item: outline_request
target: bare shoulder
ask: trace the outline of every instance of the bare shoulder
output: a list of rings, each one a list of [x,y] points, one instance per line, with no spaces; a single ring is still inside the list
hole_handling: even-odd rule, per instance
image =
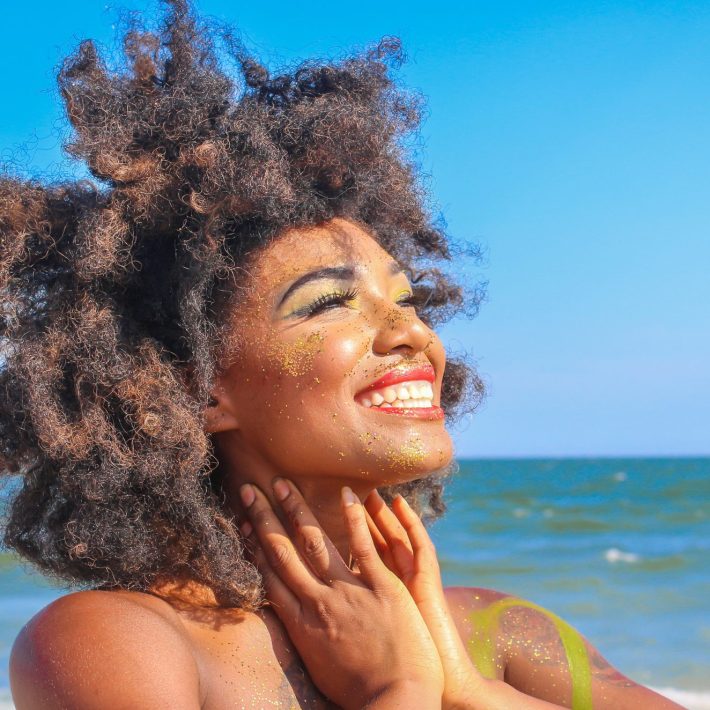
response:
[[[484,676],[503,680],[524,693],[565,707],[629,709],[643,707],[647,710],[662,710],[682,707],[634,682],[610,664],[593,645],[565,620],[539,605],[516,596],[493,590],[467,587],[453,587],[446,590],[447,602],[473,662]]]
[[[193,710],[200,707],[200,686],[198,669],[187,638],[176,615],[168,604],[147,594],[116,591],[85,591],[67,595],[50,604],[29,621],[14,643],[10,661],[10,679],[14,701],[18,710],[62,708],[106,708],[145,707]]]

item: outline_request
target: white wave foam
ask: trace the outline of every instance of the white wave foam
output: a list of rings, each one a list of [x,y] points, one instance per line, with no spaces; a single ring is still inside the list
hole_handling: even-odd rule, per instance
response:
[[[640,560],[640,556],[634,553],[625,552],[617,548],[609,548],[604,553],[604,557],[608,562],[613,564],[618,562],[622,562],[632,564],[637,562]]]
[[[681,704],[689,710],[710,710],[710,691],[690,691],[678,689],[670,687],[653,688],[653,690],[675,702]]]

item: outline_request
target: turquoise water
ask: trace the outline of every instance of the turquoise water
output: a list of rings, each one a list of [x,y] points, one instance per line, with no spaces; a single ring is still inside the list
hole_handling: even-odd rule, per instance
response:
[[[499,460],[461,461],[461,471],[448,487],[449,513],[433,527],[446,584],[490,587],[514,593],[549,608],[577,627],[621,670],[644,684],[693,692],[694,707],[710,707],[710,459]],[[7,686],[7,661],[12,639],[30,616],[60,593],[15,563],[9,555],[0,555],[0,699]]]
[[[611,662],[628,675],[647,685],[710,692],[710,459],[603,460],[463,461],[460,474],[450,485],[450,512],[433,530],[447,584],[491,587],[521,596],[547,607],[570,622],[591,640]]]

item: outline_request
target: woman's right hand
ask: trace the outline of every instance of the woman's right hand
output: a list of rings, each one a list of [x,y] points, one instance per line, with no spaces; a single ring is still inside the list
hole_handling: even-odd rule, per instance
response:
[[[263,578],[267,596],[318,688],[334,702],[345,708],[440,708],[444,682],[443,671],[438,652],[426,625],[409,592],[395,574],[381,561],[369,531],[364,508],[350,489],[343,489],[342,509],[350,541],[350,551],[359,571],[351,571],[322,529],[300,493],[292,483],[280,479],[275,482],[274,493],[291,525],[291,534],[287,533],[263,492],[251,485],[242,487],[242,501],[250,522],[243,530],[254,544],[252,552]]]

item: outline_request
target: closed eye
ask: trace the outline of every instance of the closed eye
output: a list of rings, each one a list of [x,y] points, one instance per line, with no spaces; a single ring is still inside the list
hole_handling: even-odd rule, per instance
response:
[[[296,315],[309,317],[329,309],[340,306],[345,305],[356,298],[359,292],[357,288],[352,288],[345,290],[336,290],[330,293],[323,294],[310,304],[295,312]]]
[[[403,306],[415,307],[416,302],[416,298],[412,292],[405,292],[401,297],[397,299],[396,304]]]

